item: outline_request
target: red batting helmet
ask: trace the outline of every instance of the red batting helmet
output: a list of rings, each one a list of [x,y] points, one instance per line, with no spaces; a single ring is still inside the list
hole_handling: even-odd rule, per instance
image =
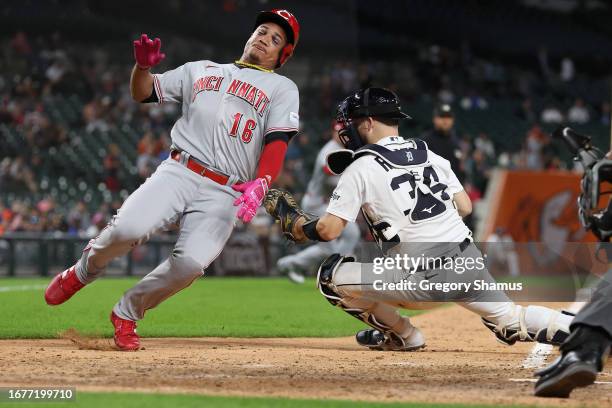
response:
[[[272,22],[280,25],[284,29],[287,39],[288,44],[281,51],[277,67],[282,66],[292,54],[299,40],[300,28],[298,21],[294,15],[287,10],[281,9],[274,9],[270,11],[263,11],[258,13],[255,24],[255,28],[266,22]]]

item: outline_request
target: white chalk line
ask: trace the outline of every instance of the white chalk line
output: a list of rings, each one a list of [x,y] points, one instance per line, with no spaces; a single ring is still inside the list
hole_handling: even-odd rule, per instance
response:
[[[38,290],[44,289],[48,286],[46,285],[42,285],[38,284],[40,285],[27,285],[5,286],[0,286],[0,293],[9,292],[25,291]]]
[[[553,352],[553,346],[545,344],[537,343],[523,361],[520,367],[527,369],[534,369],[543,368],[549,355]],[[585,302],[573,302],[566,310],[572,313],[576,313],[584,306]]]
[[[534,383],[538,381],[537,379],[527,378],[510,378],[509,381],[514,382],[527,382]],[[608,381],[595,381],[594,384],[607,385],[612,385],[612,382]]]
[[[534,369],[541,368],[546,364],[546,360],[553,350],[553,346],[548,344],[537,343],[532,349],[531,351],[523,361],[521,367],[525,369]]]

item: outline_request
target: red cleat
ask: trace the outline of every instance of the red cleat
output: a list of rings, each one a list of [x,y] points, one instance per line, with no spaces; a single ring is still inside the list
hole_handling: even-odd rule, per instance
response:
[[[140,347],[139,337],[136,332],[137,325],[135,321],[128,320],[120,318],[112,311],[110,319],[115,329],[114,338],[115,343],[118,348],[123,351],[137,351]]]
[[[73,295],[85,286],[84,284],[80,282],[76,274],[76,265],[55,276],[45,291],[45,300],[48,305],[58,305],[63,303],[70,299]]]

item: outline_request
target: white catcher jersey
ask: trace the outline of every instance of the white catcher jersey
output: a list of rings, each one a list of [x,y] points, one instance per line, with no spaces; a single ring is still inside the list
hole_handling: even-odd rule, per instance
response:
[[[325,144],[319,152],[316,158],[312,174],[305,193],[302,203],[302,208],[307,212],[317,215],[323,215],[325,211],[329,197],[329,193],[334,189],[338,182],[339,177],[330,173],[326,161],[327,155],[331,152],[342,148],[341,144],[332,139]]]
[[[299,119],[299,92],[293,81],[278,74],[230,64],[222,64],[205,60],[187,63],[175,69],[154,76],[154,87],[159,103],[182,103],[182,115],[170,131],[173,144],[214,169],[229,175],[235,175],[244,180],[254,179],[263,145],[271,141],[268,136],[275,132],[285,132],[293,135],[298,131]]]
[[[427,159],[424,163],[407,168],[395,168],[373,155],[366,155],[358,158],[345,169],[331,197],[327,212],[353,223],[361,208],[375,222],[385,222],[390,225],[383,232],[386,239],[390,240],[397,235],[401,242],[425,243],[430,242],[460,242],[472,234],[459,215],[452,200],[454,194],[464,189],[451,168],[449,161],[427,149]],[[391,150],[413,148],[414,142],[395,136],[383,138],[377,143]]]

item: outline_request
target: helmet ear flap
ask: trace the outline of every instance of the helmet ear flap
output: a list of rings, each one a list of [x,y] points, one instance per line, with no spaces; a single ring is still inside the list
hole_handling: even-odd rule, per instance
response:
[[[284,46],[280,53],[279,62],[279,67],[283,65],[292,55],[293,53],[294,47],[292,44],[288,44]]]

